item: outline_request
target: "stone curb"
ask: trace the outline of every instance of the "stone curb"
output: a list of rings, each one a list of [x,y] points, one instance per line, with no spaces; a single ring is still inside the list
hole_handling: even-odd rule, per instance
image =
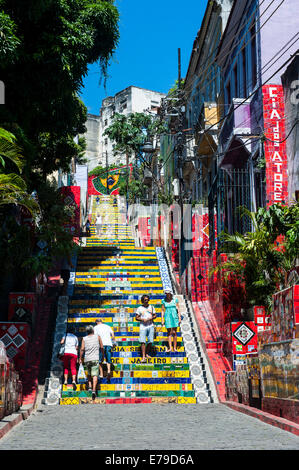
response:
[[[299,436],[299,425],[295,423],[284,418],[281,418],[258,409],[246,405],[228,401],[222,401],[221,403],[227,406],[236,411],[241,412],[250,416],[258,419],[266,423],[292,433]]]
[[[5,435],[15,426],[24,420],[28,419],[29,417],[41,404],[42,397],[44,393],[44,386],[40,386],[36,392],[34,402],[26,405],[23,405],[17,412],[10,415],[4,417],[0,422],[0,439]]]
[[[0,439],[6,435],[12,428],[21,422],[29,417],[33,411],[35,406],[34,404],[29,404],[31,405],[23,405],[18,412],[4,417],[0,422]]]

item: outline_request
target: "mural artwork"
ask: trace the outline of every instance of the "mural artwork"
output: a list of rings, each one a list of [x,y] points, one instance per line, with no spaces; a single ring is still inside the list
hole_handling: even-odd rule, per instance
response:
[[[120,185],[126,181],[126,165],[118,168],[112,169],[109,170],[108,177],[105,172],[101,175],[93,175],[88,177],[88,195],[106,195],[108,194],[113,195],[118,195],[119,191]],[[130,178],[132,171],[132,165],[129,165],[130,169]]]

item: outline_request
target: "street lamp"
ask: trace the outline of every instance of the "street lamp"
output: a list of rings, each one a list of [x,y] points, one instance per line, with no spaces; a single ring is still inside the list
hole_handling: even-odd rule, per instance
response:
[[[141,148],[142,152],[146,154],[150,154],[153,153],[154,150],[153,145],[151,141],[146,141],[142,146]]]
[[[156,189],[154,192],[153,187],[153,169],[151,163],[151,155],[153,155],[155,151],[155,150],[154,146],[152,142],[148,137],[147,139],[143,145],[142,144],[141,150],[145,155],[145,159],[148,164],[149,164],[151,168],[151,196],[152,204],[154,201],[153,211],[151,211],[151,240],[153,240],[154,229],[156,216],[156,209],[155,202],[156,204],[158,197],[157,199]],[[147,168],[145,168],[145,172],[149,172],[150,170]]]
[[[144,170],[144,176],[147,178],[152,180],[153,170],[152,172],[151,157],[155,150],[152,142],[148,137],[145,142],[141,147],[141,152],[146,155],[145,156],[145,160],[146,166]],[[153,183],[151,180],[151,193],[153,193]],[[148,165],[149,166],[151,167],[149,169]]]
[[[108,161],[108,153],[106,150],[106,164],[107,180],[107,195],[109,195],[109,176]]]

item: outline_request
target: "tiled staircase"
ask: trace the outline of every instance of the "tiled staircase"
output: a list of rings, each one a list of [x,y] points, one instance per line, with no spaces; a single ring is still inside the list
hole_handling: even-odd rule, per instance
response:
[[[183,315],[181,326],[178,330],[178,353],[167,353],[167,330],[161,326],[161,301],[164,296],[165,283],[171,283],[166,262],[163,256],[163,250],[152,247],[136,247],[130,228],[125,222],[124,214],[119,210],[119,204],[113,204],[113,198],[103,196],[98,206],[94,198],[92,202],[92,223],[99,212],[104,219],[100,238],[96,234],[96,227],[92,225],[91,234],[77,260],[74,288],[68,302],[67,322],[75,325],[77,337],[81,338],[85,336],[85,327],[89,324],[94,325],[96,318],[100,317],[113,328],[117,342],[112,354],[112,376],[110,382],[106,378],[99,380],[97,396],[94,403],[151,403],[155,402],[190,403],[207,403],[212,400],[198,344],[192,333],[192,324],[189,317],[190,313],[183,297],[179,297],[180,308]],[[134,320],[136,310],[144,293],[150,294],[150,304],[155,307],[157,314],[155,322],[157,335],[154,342],[155,350],[146,363],[141,363],[139,336],[139,323]],[[71,385],[62,387],[57,378],[62,374],[61,368],[56,375],[56,387],[61,393],[59,400],[60,405],[73,405],[92,402],[91,395],[86,384],[78,384],[75,392]],[[55,363],[56,351],[52,356]],[[49,404],[56,402],[50,399]]]

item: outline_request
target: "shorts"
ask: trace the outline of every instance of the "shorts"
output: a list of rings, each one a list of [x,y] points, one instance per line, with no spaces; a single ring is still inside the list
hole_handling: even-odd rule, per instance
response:
[[[94,376],[98,376],[99,374],[99,365],[98,361],[89,361],[85,363],[87,370],[87,374],[92,377]]]
[[[61,272],[61,277],[64,281],[68,281],[70,278],[70,271],[66,269],[62,269]]]
[[[152,326],[145,327],[144,329],[140,329],[139,338],[140,343],[145,343],[147,337],[149,343],[153,343],[154,339],[154,325],[150,325]]]
[[[102,350],[100,348],[99,357],[99,362],[102,363],[104,358],[103,355],[104,357],[105,355],[106,361],[107,363],[111,363],[111,353],[112,347],[110,346],[104,346],[104,355],[103,354]]]

